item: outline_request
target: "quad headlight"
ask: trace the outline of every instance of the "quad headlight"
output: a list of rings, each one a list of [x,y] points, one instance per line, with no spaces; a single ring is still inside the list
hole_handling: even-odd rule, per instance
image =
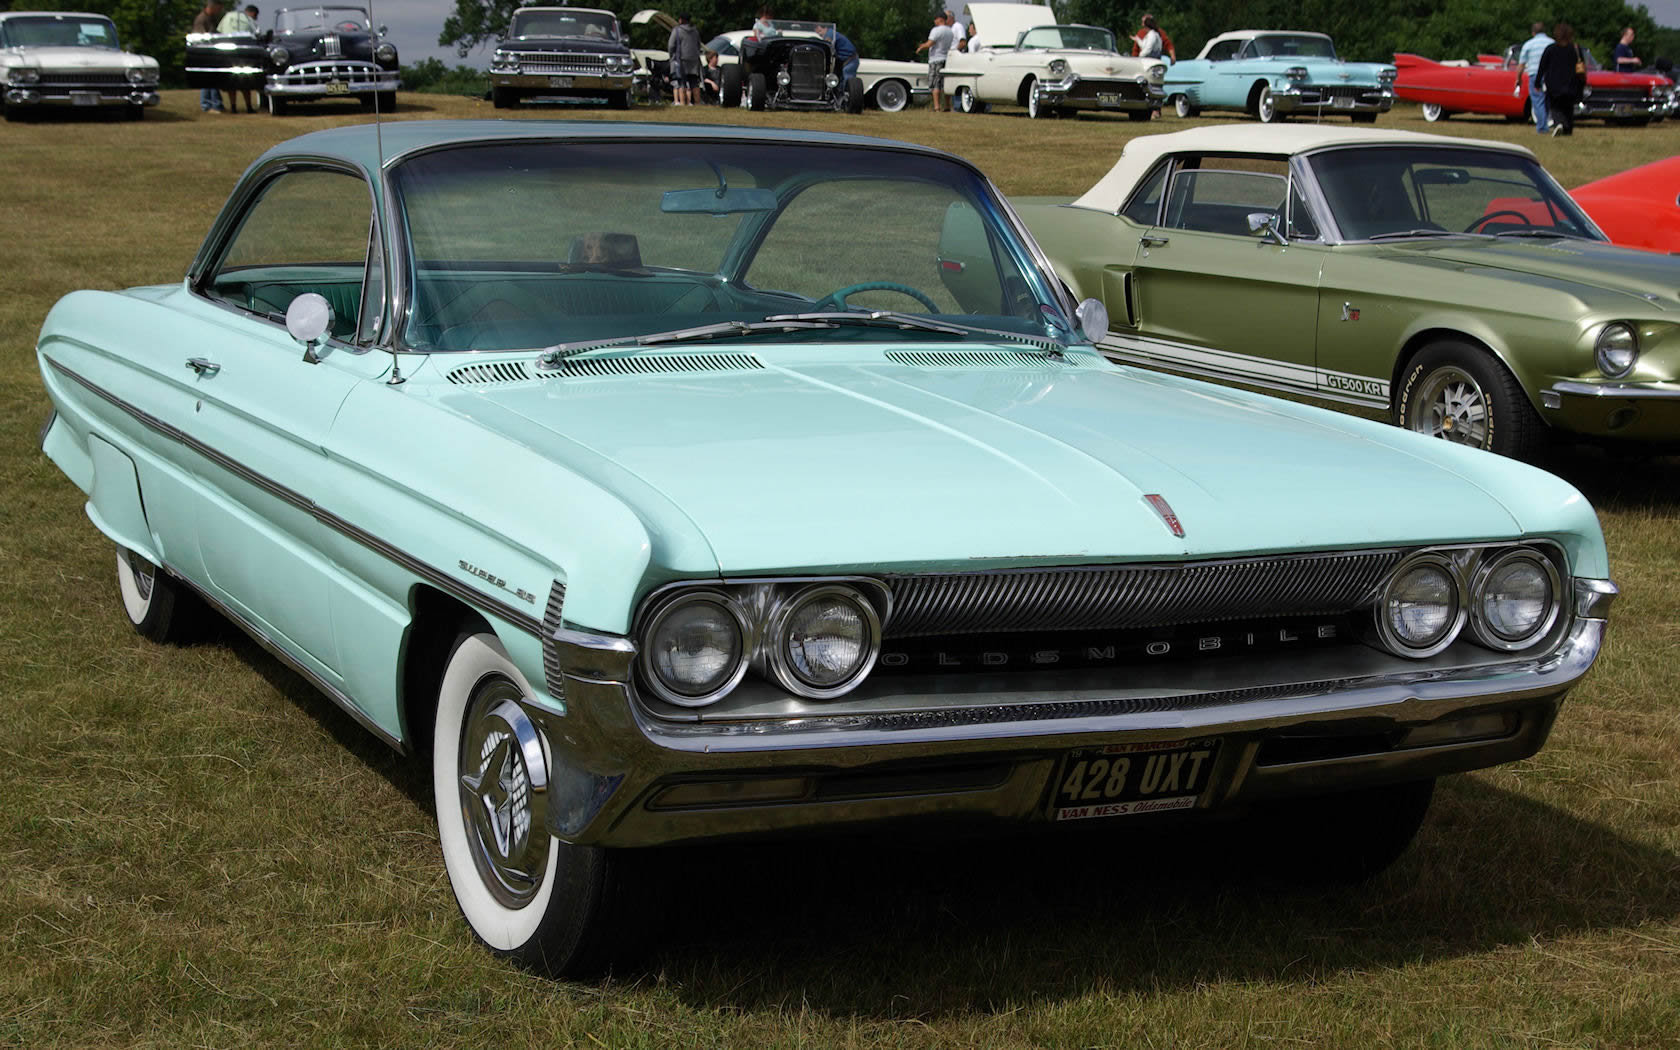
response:
[[[649,621],[643,637],[641,660],[647,682],[660,698],[679,706],[696,707],[715,702],[738,684],[747,669],[748,626],[738,603],[727,593],[711,590],[687,591],[659,608]]]
[[[157,73],[153,70],[142,67],[133,67],[126,71],[127,80],[132,84],[137,85],[157,82]]]
[[[1421,658],[1440,652],[1455,640],[1465,620],[1457,570],[1449,558],[1427,552],[1407,560],[1393,573],[1381,595],[1377,612],[1378,631],[1386,646],[1399,655]]]
[[[783,687],[799,695],[815,699],[833,698],[852,689],[873,667],[879,654],[881,631],[879,619],[871,603],[853,587],[839,584],[820,584],[801,589],[774,609],[768,621],[763,642],[765,663],[772,677]]]
[[[1608,378],[1621,378],[1631,372],[1638,359],[1639,349],[1637,333],[1631,325],[1624,322],[1611,322],[1602,328],[1595,341],[1594,353],[1596,367]]]
[[[1520,548],[1507,552],[1486,563],[1479,569],[1474,587],[1475,603],[1472,612],[1472,630],[1478,642],[1491,648],[1508,651],[1524,648],[1548,633],[1560,613],[1558,572],[1549,559],[1530,549]]]
[[[1419,658],[1433,656],[1454,643],[1467,625],[1472,639],[1483,647],[1511,653],[1534,646],[1550,635],[1564,612],[1560,569],[1554,559],[1531,546],[1424,550],[1401,561],[1380,593],[1375,613],[1377,633],[1384,648],[1402,657]]]
[[[1285,78],[1294,81],[1306,80],[1309,76],[1309,70],[1305,67],[1296,66],[1288,68],[1284,72]]]
[[[284,46],[276,45],[269,49],[268,56],[272,64],[278,69],[284,69],[290,62],[291,57],[289,52]]]
[[[32,67],[16,67],[8,71],[7,78],[10,84],[31,84],[38,83],[40,78],[40,70]]]

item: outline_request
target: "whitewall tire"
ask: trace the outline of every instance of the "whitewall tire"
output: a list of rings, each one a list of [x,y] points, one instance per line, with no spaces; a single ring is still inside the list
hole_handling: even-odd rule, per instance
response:
[[[1437,122],[1445,118],[1448,114],[1438,103],[1423,103],[1421,106],[1422,116],[1428,122]]]
[[[180,642],[190,639],[202,608],[197,597],[182,584],[132,550],[118,546],[116,559],[119,591],[124,610],[130,622],[141,635],[156,642]]]

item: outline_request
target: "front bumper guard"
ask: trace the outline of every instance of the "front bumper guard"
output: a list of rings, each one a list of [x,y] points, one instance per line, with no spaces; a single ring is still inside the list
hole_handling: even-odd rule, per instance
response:
[[[4,98],[7,105],[60,107],[157,106],[161,100],[154,85],[138,85],[123,93],[118,94],[91,88],[86,90],[13,86],[5,89]],[[83,101],[96,96],[98,101]]]
[[[316,74],[308,74],[313,82],[291,82],[285,79],[285,74],[270,75],[263,89],[268,94],[286,98],[333,98],[369,93],[395,93],[400,87],[400,74],[396,71],[381,71],[375,74],[360,71],[347,77],[328,79]]]

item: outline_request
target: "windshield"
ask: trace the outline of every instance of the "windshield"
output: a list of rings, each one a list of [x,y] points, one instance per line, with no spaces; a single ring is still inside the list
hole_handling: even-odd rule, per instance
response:
[[[282,33],[322,30],[331,30],[339,32],[370,32],[369,17],[363,9],[350,7],[327,7],[323,8],[302,8],[283,10],[278,13],[276,20],[276,30]]]
[[[1576,204],[1534,160],[1525,156],[1482,150],[1447,147],[1337,149],[1313,156],[1308,160],[1344,238],[1356,241],[1384,235],[1426,236],[1443,233],[1518,234],[1549,234],[1600,239]]]
[[[0,24],[0,46],[13,47],[42,46],[81,46],[118,47],[114,24],[103,18],[69,15],[65,16],[13,17]]]
[[[410,248],[410,308],[404,342],[413,349],[439,351],[536,348],[566,342],[627,337],[818,310],[883,310],[1046,337],[1046,323],[1069,328],[1050,286],[1006,221],[987,183],[970,169],[946,158],[891,151],[792,144],[658,141],[489,144],[423,154],[396,168],[392,179]],[[822,338],[858,338],[860,330],[844,325]]]
[[[537,37],[592,37],[616,41],[619,37],[618,20],[608,12],[580,10],[535,10],[515,14],[508,34],[514,38]]]
[[[1017,45],[1018,49],[1070,49],[1112,52],[1116,50],[1114,36],[1110,31],[1101,28],[1082,26],[1046,26],[1032,29],[1023,33]]]
[[[1336,55],[1331,39],[1323,36],[1307,34],[1276,34],[1259,36],[1252,39],[1243,51],[1247,57],[1289,57],[1335,59]]]
[[[720,55],[737,55],[737,48],[733,41],[726,35],[719,35],[706,44],[705,48]]]

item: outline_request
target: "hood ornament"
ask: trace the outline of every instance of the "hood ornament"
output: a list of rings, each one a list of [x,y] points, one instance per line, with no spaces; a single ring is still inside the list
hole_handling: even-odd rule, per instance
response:
[[[1167,527],[1176,538],[1182,538],[1186,535],[1180,520],[1166,499],[1158,494],[1147,494],[1142,497],[1161,518]]]

